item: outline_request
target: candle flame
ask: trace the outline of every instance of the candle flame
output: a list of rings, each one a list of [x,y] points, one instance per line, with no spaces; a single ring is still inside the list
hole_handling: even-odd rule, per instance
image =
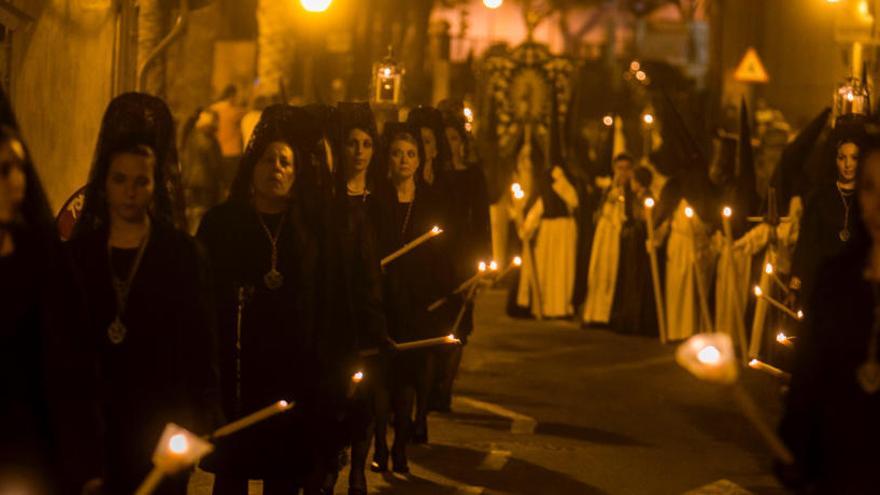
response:
[[[446,338],[446,340],[450,342],[454,342],[457,340],[454,334],[449,334]]]
[[[481,272],[485,272],[487,268],[487,266],[485,262],[484,261],[480,261],[478,264],[478,270]]]
[[[732,210],[729,206],[725,206],[723,209],[722,213],[725,218],[730,218],[732,215]]]
[[[603,117],[603,124],[607,127],[611,127],[613,124],[613,118],[611,115],[607,115]]]
[[[522,264],[522,258],[519,256],[515,256],[513,260],[514,265],[519,266],[523,265]]]
[[[766,274],[771,275],[774,273],[774,268],[772,264],[771,263],[767,263],[764,270]]]
[[[636,73],[636,79],[640,81],[644,81],[647,77],[646,73],[644,71],[638,70]],[[647,120],[646,119],[646,123],[652,123]]]
[[[644,123],[649,125],[653,123],[654,121],[654,117],[652,114],[648,113],[643,116],[643,119]]]
[[[489,264],[489,269],[492,271],[496,271],[498,270],[498,266],[497,262],[493,260]]]
[[[437,226],[435,226],[431,229],[431,233],[435,235],[439,234],[443,232],[443,230]]]
[[[779,332],[776,337],[777,342],[781,343],[785,343],[788,339],[788,338],[783,332]]]
[[[519,200],[524,198],[525,194],[524,191],[520,190],[514,192],[514,197]]]
[[[759,367],[761,363],[760,362],[758,359],[752,359],[749,363],[749,365],[751,368],[755,368]]]
[[[357,371],[352,377],[352,382],[356,383],[360,383],[363,379],[365,374],[361,371]]]
[[[189,443],[184,433],[178,433],[169,438],[169,450],[173,453],[178,455],[183,454],[187,452],[189,448]]]
[[[515,182],[511,186],[511,191],[515,193],[515,192],[523,190],[520,184]]]
[[[697,354],[697,358],[702,364],[713,365],[718,364],[721,360],[721,354],[719,350],[714,346],[708,345],[700,350]]]
[[[687,218],[693,218],[694,214],[694,210],[689,206],[687,207],[686,207],[684,212]]]
[[[386,77],[390,77],[391,75],[391,68],[387,67],[386,66],[383,70],[383,75]]]
[[[630,65],[631,72],[632,71],[639,71],[641,67],[640,62],[636,60],[633,60]]]
[[[798,310],[796,314],[797,314],[797,317],[799,320],[804,318],[804,313],[802,310]]]
[[[644,200],[644,205],[645,207],[650,209],[654,207],[655,205],[655,201],[653,198],[649,197]]]
[[[754,288],[754,293],[757,297],[761,297],[763,294],[761,287],[756,285]]]
[[[283,409],[288,407],[289,405],[288,401],[284,400],[280,400],[277,404],[279,407]]]

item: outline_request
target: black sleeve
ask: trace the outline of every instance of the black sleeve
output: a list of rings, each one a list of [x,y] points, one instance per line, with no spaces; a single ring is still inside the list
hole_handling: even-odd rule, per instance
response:
[[[816,249],[819,242],[820,216],[820,212],[817,198],[812,198],[806,204],[799,233],[798,238],[792,257],[791,276],[803,280],[809,270],[817,268],[811,266],[811,251]]]
[[[103,455],[102,442],[103,425],[101,421],[97,345],[90,332],[81,282],[77,279],[68,253],[61,250],[59,246],[52,262],[46,290],[44,294],[42,317],[42,338],[45,378],[51,425],[56,444],[56,466],[59,470],[59,481],[65,493],[78,493],[86,481],[102,476]]]
[[[207,433],[222,423],[220,400],[216,315],[211,294],[211,287],[205,252],[198,243],[187,238],[181,256],[181,293],[184,297],[180,301],[178,327],[182,333],[181,340],[183,347],[181,354],[185,362],[187,385],[199,415],[199,424],[193,426],[198,433]]]
[[[362,348],[367,347],[380,346],[389,341],[389,337],[383,304],[383,287],[378,236],[367,214],[359,230],[357,244],[361,247],[356,271],[357,277],[353,284],[354,291],[352,295],[355,306],[354,310],[357,321],[361,323],[361,330],[358,339],[358,347]]]
[[[827,330],[835,328],[833,309],[828,307],[827,301],[831,299],[836,283],[833,278],[834,269],[830,266],[820,274],[821,282],[817,286],[806,309],[807,318],[799,335],[789,391],[785,400],[785,409],[778,429],[783,441],[795,457],[796,464],[790,474],[791,478],[783,481],[799,484],[805,481],[817,455],[816,440],[821,434],[820,402],[823,388],[822,378],[828,374],[824,367],[828,359],[823,359],[824,335]]]

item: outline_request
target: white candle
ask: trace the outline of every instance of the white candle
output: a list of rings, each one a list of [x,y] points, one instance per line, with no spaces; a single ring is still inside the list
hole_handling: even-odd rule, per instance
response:
[[[398,250],[382,259],[380,264],[383,268],[395,260],[422,244],[442,233],[444,231],[436,225],[432,229],[419,237],[408,243]]]
[[[259,410],[234,422],[228,424],[216,430],[211,436],[212,439],[220,438],[237,432],[276,415],[287,411],[293,408],[295,404],[282,400],[267,407]]]

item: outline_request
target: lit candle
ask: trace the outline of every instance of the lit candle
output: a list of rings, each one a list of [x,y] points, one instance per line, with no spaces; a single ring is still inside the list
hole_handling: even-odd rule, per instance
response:
[[[795,346],[792,340],[794,338],[786,336],[783,332],[779,332],[776,338],[777,342],[787,347],[792,348]]]
[[[796,320],[802,320],[802,311],[795,312],[780,302],[776,300],[770,296],[764,293],[760,286],[755,285],[754,289],[754,293],[757,298],[763,299],[790,317]]]
[[[708,305],[707,294],[701,272],[701,267],[698,259],[695,258],[694,262],[695,275],[699,306],[704,328],[709,331],[713,331]],[[693,208],[686,206],[684,212],[686,217],[691,220],[690,224],[693,247],[695,253],[699,253],[696,229],[693,223],[695,215]]]
[[[441,234],[443,230],[437,226],[435,226],[424,234],[408,243],[398,250],[382,259],[381,262],[381,267],[383,268],[398,258],[431,239]]]
[[[403,343],[398,345],[397,348],[400,351],[405,351],[441,345],[450,345],[459,344],[462,342],[452,334],[442,337],[440,337],[415,341]]]
[[[649,197],[644,200],[644,211],[647,230],[647,250],[649,258],[654,296],[658,325],[659,334],[661,342],[665,344],[668,339],[666,327],[665,308],[660,284],[659,267],[655,246],[655,228],[653,216],[653,209],[655,205],[655,200]]]
[[[216,430],[211,436],[212,440],[230,435],[276,415],[291,410],[295,405],[295,403],[288,403],[287,401],[281,400],[269,406],[224,426]]]
[[[765,372],[777,378],[781,379],[785,381],[789,381],[791,377],[790,374],[781,370],[780,369],[756,359],[752,359],[749,363],[749,367],[753,369]]]
[[[733,237],[732,228],[731,224],[732,210],[729,206],[725,206],[722,211],[722,219],[724,234],[726,239],[728,243],[733,243]]]
[[[359,370],[352,375],[349,385],[347,396],[349,399],[353,398],[358,386],[364,379],[364,372]]]
[[[493,271],[497,269],[497,264],[493,260],[489,266],[483,261],[478,262],[478,269],[475,275],[465,281],[456,288],[452,293],[452,295],[458,294],[466,291],[482,279],[486,273],[487,269],[494,265]],[[428,312],[432,312],[444,305],[448,301],[450,296],[446,296],[433,302],[427,309]]]

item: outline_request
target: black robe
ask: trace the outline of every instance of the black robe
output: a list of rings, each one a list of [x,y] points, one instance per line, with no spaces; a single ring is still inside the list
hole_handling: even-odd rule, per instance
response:
[[[649,257],[646,251],[647,229],[642,207],[644,198],[634,197],[627,189],[626,220],[621,230],[620,249],[620,259],[616,286],[610,321],[610,328],[621,333],[654,336],[658,335],[657,319]]]
[[[795,365],[780,430],[783,439],[796,458],[802,481],[819,488],[816,493],[876,493],[880,482],[877,469],[880,440],[880,393],[867,394],[856,380],[857,369],[866,360],[871,327],[875,325],[874,308],[880,301],[875,300],[870,284],[864,280],[862,273],[866,255],[848,251],[829,261],[819,272],[813,296],[805,310],[807,318],[804,330],[795,343]]]
[[[78,493],[87,480],[101,476],[101,455],[99,427],[97,368],[94,350],[90,344],[81,289],[74,276],[69,260],[57,242],[47,246],[41,245],[30,231],[18,225],[11,233],[16,250],[10,255],[0,259],[0,402],[0,479],[8,479],[10,468],[17,475],[33,475],[46,485],[42,490],[32,486],[33,493]]]
[[[803,303],[810,301],[817,272],[824,262],[837,255],[846,247],[847,243],[840,239],[840,232],[844,229],[845,209],[843,201],[835,183],[832,183],[816,191],[814,195],[807,199],[799,234],[792,261],[792,276],[800,278],[802,283],[799,299]],[[849,207],[849,216],[848,227],[853,236],[860,221],[860,216],[854,195],[850,195],[847,200]]]
[[[204,217],[197,236],[207,250],[213,275],[215,304],[217,312],[223,412],[231,419],[246,415],[280,400],[296,401],[296,409],[261,423],[219,442],[216,452],[202,465],[217,474],[254,479],[279,478],[299,480],[311,469],[313,443],[309,425],[314,417],[316,397],[324,379],[322,373],[324,349],[319,346],[322,282],[329,279],[319,254],[319,235],[297,202],[284,216],[284,224],[278,240],[278,270],[284,277],[283,284],[277,291],[267,288],[263,277],[271,268],[271,243],[252,206],[230,200],[210,210]],[[238,295],[242,287],[245,299],[242,315],[240,401],[237,396],[236,347]],[[274,234],[281,218],[280,214],[263,216],[268,229]]]
[[[449,256],[435,237],[385,266],[388,322],[389,333],[396,342],[400,343],[448,335],[451,311],[446,304],[440,311],[428,312],[427,307],[436,300],[449,294],[453,288],[453,271]],[[384,223],[381,228],[391,241],[383,258],[436,226],[443,226],[444,215],[439,202],[429,191],[417,187],[408,222],[405,222],[410,203],[399,203],[395,188],[389,184],[381,193]]]
[[[492,257],[491,232],[487,186],[483,173],[476,165],[463,170],[447,170],[435,184],[432,194],[440,202],[446,222],[440,225],[445,231],[438,243],[448,254],[454,269],[453,280],[457,285],[475,275],[479,261],[490,262]],[[457,333],[458,338],[466,340],[473,329],[473,303],[469,304]],[[508,261],[497,259],[500,269],[504,269]],[[450,310],[460,311],[461,304],[450,305]]]
[[[110,493],[132,493],[149,471],[153,452],[166,423],[172,422],[198,434],[209,433],[219,422],[215,334],[214,318],[210,306],[207,278],[203,256],[193,239],[169,226],[154,222],[141,264],[134,279],[122,321],[128,329],[125,338],[119,345],[109,341],[107,330],[116,315],[117,304],[112,285],[107,245],[107,230],[98,230],[69,241],[68,245],[83,280],[90,316],[91,335],[99,353],[106,431],[107,476],[106,486]],[[129,264],[134,260],[134,250],[114,250],[113,259],[114,266]],[[185,479],[179,478],[173,486],[166,486],[171,494],[185,492]]]

